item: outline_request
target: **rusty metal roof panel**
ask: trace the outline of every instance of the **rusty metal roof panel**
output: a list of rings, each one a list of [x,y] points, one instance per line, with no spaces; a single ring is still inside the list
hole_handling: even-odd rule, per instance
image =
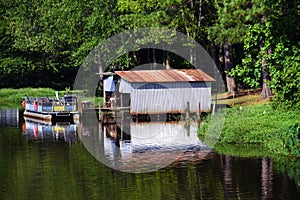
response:
[[[211,82],[215,81],[214,79],[199,69],[174,69],[170,70],[155,70],[133,71],[116,71],[115,73],[121,77],[129,82],[141,83],[144,82],[198,82]]]

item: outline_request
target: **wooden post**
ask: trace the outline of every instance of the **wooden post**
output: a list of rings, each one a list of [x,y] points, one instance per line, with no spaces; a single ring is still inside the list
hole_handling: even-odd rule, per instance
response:
[[[214,102],[212,112],[213,116],[215,114],[215,110],[216,102]]]
[[[103,137],[102,132],[103,125],[102,127],[103,124],[102,123],[98,123],[98,130],[99,128],[98,132],[99,136],[98,134],[99,138],[100,142],[101,141]],[[99,108],[99,110],[100,110],[100,109]],[[99,118],[99,120],[100,120],[100,119]]]
[[[187,121],[187,127],[186,125],[187,132],[187,136],[190,136],[190,121]]]
[[[122,109],[123,105],[123,93],[120,93],[120,106]]]
[[[188,120],[190,115],[190,102],[187,102],[187,107],[186,116],[186,120]]]
[[[199,102],[198,106],[197,119],[198,120],[200,120],[201,114],[201,102]]]
[[[99,102],[98,107],[98,113],[99,111],[98,115],[99,119],[98,117],[99,121],[102,121],[102,117],[103,117],[101,109],[101,102]]]
[[[125,111],[124,110],[120,110],[120,116],[121,114],[120,119],[122,121],[124,121],[124,117],[125,113],[124,114]]]
[[[106,104],[106,94],[104,84],[104,79],[102,80],[103,82],[102,86],[103,84],[103,93],[104,105],[103,103],[105,109],[107,107]]]
[[[197,123],[198,123],[197,127],[200,128],[201,120],[201,102],[199,102],[199,115]]]
[[[120,114],[120,120],[123,121],[124,119],[124,111],[122,110],[123,106],[123,93],[120,93],[120,105],[119,103],[120,107],[120,112],[119,110]]]
[[[115,109],[113,118],[114,118],[115,123],[118,123],[117,118],[118,117],[117,114],[118,113],[117,109]]]
[[[79,97],[78,102],[78,110],[81,116],[83,113],[82,106],[82,102],[81,97]]]
[[[103,123],[106,124],[107,124],[108,120],[107,117],[108,119],[107,112],[108,111],[104,111],[103,116]]]
[[[123,141],[123,136],[124,132],[123,134],[124,130],[124,122],[122,118],[121,121],[120,129],[121,137],[121,141]]]

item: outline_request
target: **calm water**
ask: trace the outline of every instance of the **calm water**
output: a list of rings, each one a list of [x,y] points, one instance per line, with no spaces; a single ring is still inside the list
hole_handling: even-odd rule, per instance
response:
[[[90,132],[96,128],[83,125],[69,125],[60,124],[52,126],[29,121],[25,121],[17,109],[0,110],[0,199],[143,199],[266,199],[300,199],[300,189],[295,183],[299,177],[299,165],[283,164],[278,167],[276,163],[267,158],[245,158],[222,155],[211,152],[204,159],[200,155],[206,148],[196,148],[184,154],[174,163],[160,170],[146,173],[128,173],[115,170],[103,164],[93,157],[81,141],[86,137],[94,137]],[[168,142],[158,143],[154,140],[148,143],[144,143],[125,135],[120,135],[116,127],[99,127],[104,135],[96,137],[102,141],[103,156],[113,163],[134,157],[148,160],[156,158],[143,157],[149,152],[154,152],[162,146],[168,146]],[[141,130],[139,126],[131,127],[132,134]],[[193,137],[193,126],[187,130],[188,137]],[[175,130],[174,125],[164,125],[166,130]],[[202,147],[198,140],[193,138],[194,146]],[[173,147],[173,153],[183,144],[178,144]],[[280,172],[279,167],[288,167],[285,172]],[[118,147],[119,152],[114,151],[114,147]],[[157,125],[150,128],[153,131]]]

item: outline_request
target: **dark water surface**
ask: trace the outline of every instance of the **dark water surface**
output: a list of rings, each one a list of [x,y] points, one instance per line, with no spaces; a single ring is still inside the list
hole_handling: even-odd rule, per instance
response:
[[[86,149],[81,140],[82,134],[79,130],[86,130],[82,133],[87,134],[87,129],[78,125],[59,125],[53,126],[30,122],[25,123],[19,110],[0,110],[0,199],[134,199],[246,199],[300,199],[300,188],[296,186],[295,180],[290,178],[287,173],[282,172],[275,167],[275,163],[269,158],[243,158],[217,154],[212,152],[203,159],[197,159],[197,152],[188,152],[183,159],[165,168],[150,173],[131,173],[121,172],[110,168],[95,159]],[[116,145],[114,136],[106,134],[105,142],[113,141]],[[125,150],[126,155],[135,153],[131,150]],[[106,154],[110,154],[111,149],[107,148]]]

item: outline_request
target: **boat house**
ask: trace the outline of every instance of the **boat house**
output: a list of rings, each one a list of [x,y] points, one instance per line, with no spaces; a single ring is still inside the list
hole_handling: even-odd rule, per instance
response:
[[[130,114],[134,115],[141,114],[162,114],[166,113],[171,114],[188,112],[206,112],[211,110],[211,85],[215,80],[200,69],[173,69],[171,70],[155,70],[133,71],[115,71],[115,77],[110,76],[104,79],[104,88],[105,92],[111,92],[112,106],[125,107],[130,107]]]

